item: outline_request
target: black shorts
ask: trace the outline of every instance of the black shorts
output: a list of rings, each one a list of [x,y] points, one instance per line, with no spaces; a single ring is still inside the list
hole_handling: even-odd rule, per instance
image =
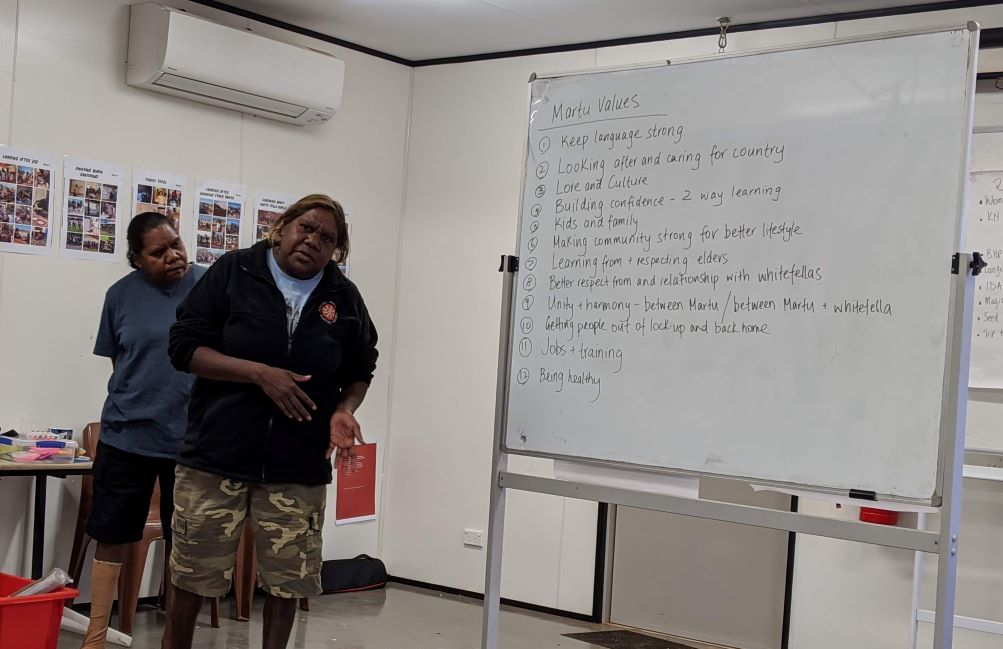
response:
[[[99,442],[93,469],[93,503],[87,526],[87,533],[101,544],[122,544],[140,541],[150,511],[155,482],[159,477],[160,483],[160,508],[165,540],[170,541],[176,462],[171,459],[157,458],[127,452]]]

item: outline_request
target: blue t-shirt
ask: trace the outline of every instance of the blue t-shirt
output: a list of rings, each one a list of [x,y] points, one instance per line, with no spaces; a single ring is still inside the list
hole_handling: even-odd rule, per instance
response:
[[[308,279],[301,279],[290,276],[283,271],[275,259],[273,250],[269,250],[267,258],[268,266],[277,286],[284,297],[286,303],[287,329],[290,341],[298,324],[302,309],[310,295],[319,283],[323,275],[323,271]]]
[[[176,318],[177,306],[207,269],[194,265],[180,280],[170,287],[161,288],[148,281],[140,270],[134,271],[111,286],[107,291],[93,354],[113,359],[115,363],[108,385],[108,394],[102,413],[101,441],[120,450],[153,457],[175,458],[187,429],[187,410],[195,376],[175,371],[167,354],[169,331]]]

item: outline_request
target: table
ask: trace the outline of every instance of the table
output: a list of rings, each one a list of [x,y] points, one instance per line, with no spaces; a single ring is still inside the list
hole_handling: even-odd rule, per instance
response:
[[[0,460],[0,477],[35,477],[32,555],[31,578],[38,579],[42,578],[45,531],[45,513],[47,478],[54,477],[62,479],[70,475],[84,475],[92,472],[93,462],[57,463],[42,462],[30,463],[20,463],[7,460]]]

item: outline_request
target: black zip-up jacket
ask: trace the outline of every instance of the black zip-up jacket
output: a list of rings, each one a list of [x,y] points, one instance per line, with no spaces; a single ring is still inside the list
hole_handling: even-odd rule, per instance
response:
[[[331,461],[324,458],[329,445],[330,419],[346,387],[355,382],[371,382],[377,359],[377,334],[359,292],[332,261],[327,266],[319,283],[304,306],[295,333],[289,338],[285,301],[268,268],[269,243],[264,240],[247,249],[227,253],[206,272],[177,309],[177,320],[170,330],[169,352],[173,365],[180,371],[190,372],[190,361],[197,347],[207,346],[229,356],[254,361],[313,377],[299,385],[317,405],[310,422],[290,420],[257,385],[197,378],[190,403],[187,432],[178,459],[180,464],[239,481],[265,483],[328,484],[332,477]]]

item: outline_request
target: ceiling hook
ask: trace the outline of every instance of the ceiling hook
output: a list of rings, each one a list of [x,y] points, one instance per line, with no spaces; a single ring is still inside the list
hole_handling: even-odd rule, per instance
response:
[[[727,45],[727,35],[728,29],[732,26],[733,22],[730,17],[725,16],[717,18],[717,22],[720,32],[718,43],[720,53],[724,51]]]

